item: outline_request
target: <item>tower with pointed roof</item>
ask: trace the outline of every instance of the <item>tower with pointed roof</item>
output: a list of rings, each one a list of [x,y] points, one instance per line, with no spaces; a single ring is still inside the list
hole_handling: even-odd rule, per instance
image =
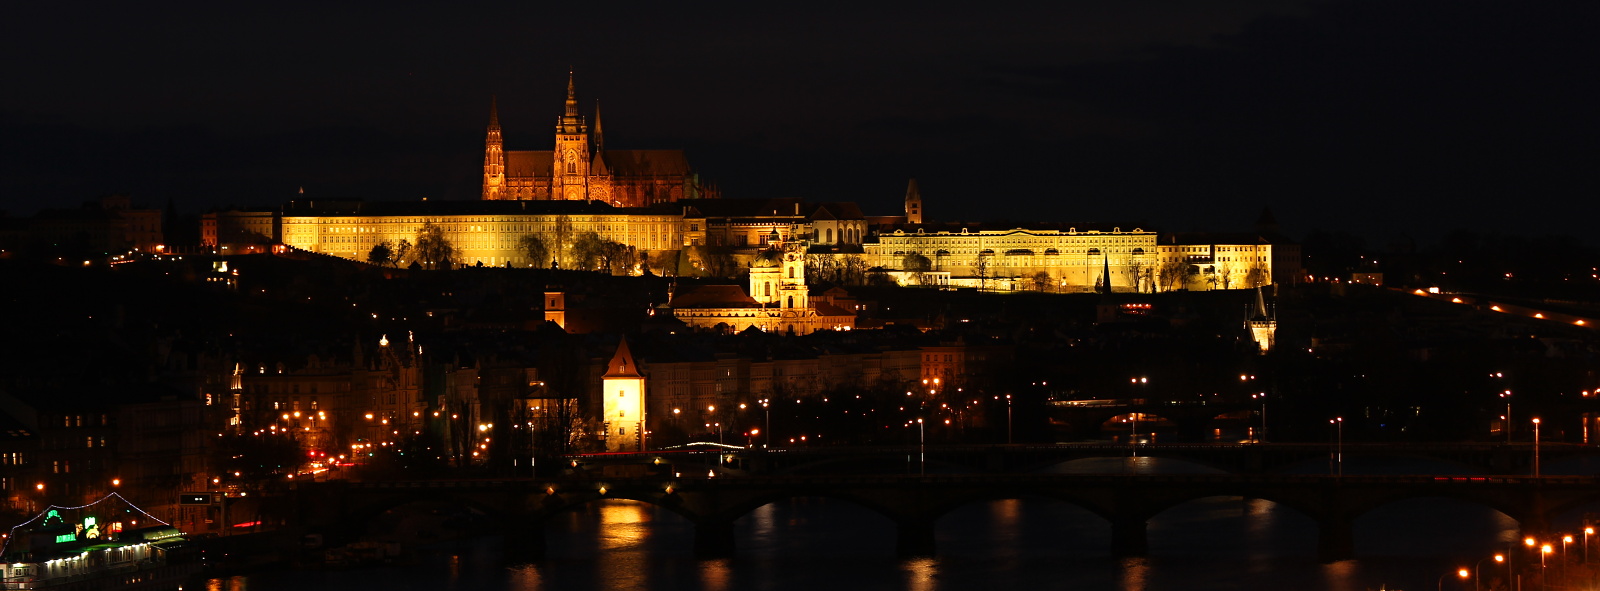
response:
[[[625,336],[620,341],[602,379],[602,408],[607,452],[640,451],[645,450],[645,379],[630,351]]]
[[[570,71],[562,113],[556,121],[552,150],[504,150],[496,110],[492,107],[485,162],[483,199],[600,201],[619,207],[642,207],[685,199],[714,197],[714,190],[706,189],[689,167],[683,150],[606,150],[596,102],[593,134],[579,109],[574,74]]]
[[[498,119],[497,98],[491,97],[490,119],[487,133],[484,166],[483,193],[483,199],[505,199],[505,161],[504,157],[502,132]]]
[[[1258,286],[1255,290],[1255,300],[1249,317],[1246,322],[1246,326],[1259,349],[1259,353],[1268,353],[1275,345],[1276,320],[1274,312],[1270,311],[1264,299],[1262,288]]]
[[[909,224],[923,224],[922,200],[916,179],[912,178],[909,182],[905,198],[905,208],[906,222]]]

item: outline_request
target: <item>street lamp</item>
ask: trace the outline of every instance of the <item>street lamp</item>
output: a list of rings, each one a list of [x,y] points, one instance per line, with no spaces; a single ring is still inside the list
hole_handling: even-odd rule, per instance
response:
[[[770,407],[769,405],[770,399],[763,399],[759,401],[764,410],[765,418],[765,424],[767,436],[764,440],[763,448],[769,447],[766,442],[770,440],[771,436],[770,417]]]
[[[1013,443],[1012,418],[1012,394],[1006,394],[1007,410],[1007,443],[1009,444]]]
[[[921,417],[916,420],[919,431],[919,475],[925,475],[925,432],[924,421]]]
[[[1266,443],[1267,423],[1267,407],[1266,394],[1264,392],[1252,395],[1252,399],[1258,399],[1260,402],[1260,429],[1256,438],[1257,442],[1262,443]]]
[[[1468,578],[1469,574],[1468,569],[1462,568],[1455,573],[1459,578],[1464,579]],[[1449,573],[1439,576],[1437,587],[1439,591],[1442,591],[1442,583],[1445,577],[1449,576]]]
[[[1484,561],[1489,559],[1481,559],[1474,565],[1474,590],[1477,591],[1481,590],[1481,566]],[[1493,556],[1493,560],[1498,563],[1504,563],[1506,559],[1506,555],[1497,553]]]
[[[1534,427],[1533,468],[1533,475],[1537,478],[1541,476],[1539,450],[1540,437],[1539,432],[1540,422],[1540,418],[1533,418],[1532,421]]]
[[[1585,564],[1588,564],[1588,559],[1589,555],[1588,548],[1588,538],[1595,533],[1595,528],[1592,526],[1586,526],[1583,531],[1584,535],[1583,542],[1583,560]]]
[[[1512,439],[1511,432],[1512,432],[1511,423],[1512,418],[1511,413],[1511,404],[1510,400],[1512,395],[1512,390],[1504,390],[1499,396],[1506,400],[1506,413],[1502,423],[1503,427],[1506,432],[1507,442],[1508,445],[1512,443]]]
[[[1336,425],[1336,445],[1334,459],[1336,470],[1336,475],[1342,478],[1342,417],[1336,417],[1330,420],[1330,424]]]
[[[1553,552],[1553,548],[1551,544],[1544,544],[1540,547],[1541,569],[1541,589],[1548,588],[1547,582],[1546,557]]]

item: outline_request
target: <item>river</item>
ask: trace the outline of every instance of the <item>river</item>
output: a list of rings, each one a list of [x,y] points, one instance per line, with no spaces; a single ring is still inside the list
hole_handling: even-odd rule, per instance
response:
[[[1481,571],[1484,590],[1506,575],[1490,556],[1519,544],[1517,522],[1487,507],[1441,498],[1414,499],[1390,504],[1361,517],[1355,525],[1357,559],[1325,564],[1316,559],[1316,523],[1298,511],[1261,499],[1211,496],[1174,507],[1149,520],[1149,557],[1117,559],[1110,556],[1110,527],[1104,520],[1076,506],[1044,498],[1005,499],[968,505],[943,516],[937,526],[938,556],[924,559],[896,558],[894,524],[872,511],[845,501],[807,497],[764,505],[736,522],[737,554],[731,559],[697,560],[692,553],[693,525],[674,513],[631,501],[604,501],[564,514],[546,527],[548,552],[542,561],[507,565],[497,540],[485,539],[437,550],[409,565],[332,571],[267,572],[206,582],[212,591],[342,591],[346,589],[516,591],[605,589],[738,591],[751,590],[839,591],[849,589],[959,590],[972,589],[1063,589],[1149,591],[1256,589],[1359,591],[1371,589],[1473,589],[1473,581],[1458,578],[1457,568]],[[1064,463],[1056,472],[1138,471],[1171,473],[1200,470],[1192,465],[1156,459],[1111,458]],[[1347,465],[1345,473],[1448,472],[1449,466]],[[1600,511],[1596,506],[1572,509],[1557,520],[1557,527],[1575,531],[1584,513]]]

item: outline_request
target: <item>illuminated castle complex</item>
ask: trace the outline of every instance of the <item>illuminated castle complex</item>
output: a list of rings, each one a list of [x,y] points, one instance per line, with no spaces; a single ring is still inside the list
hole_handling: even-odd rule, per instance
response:
[[[574,82],[569,73],[564,113],[556,121],[553,150],[505,150],[496,104],[492,103],[485,150],[482,196],[486,200],[561,200],[598,201],[619,207],[645,207],[665,202],[710,197],[691,170],[683,150],[605,150],[598,105],[595,112],[592,134],[585,118],[579,114]]]

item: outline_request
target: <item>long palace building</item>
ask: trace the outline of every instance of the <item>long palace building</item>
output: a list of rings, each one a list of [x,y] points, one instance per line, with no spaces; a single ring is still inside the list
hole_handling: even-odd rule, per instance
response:
[[[524,236],[536,236],[553,251],[571,246],[575,237],[587,233],[631,247],[656,261],[679,260],[679,270],[709,269],[708,256],[747,268],[776,243],[818,265],[859,269],[885,274],[904,284],[998,290],[1153,292],[1186,289],[1238,289],[1296,280],[1300,274],[1299,247],[1283,239],[1265,211],[1254,232],[1237,234],[1171,234],[1123,224],[1054,224],[998,225],[929,221],[915,180],[908,187],[901,216],[868,216],[849,202],[808,202],[798,199],[720,199],[702,186],[681,150],[606,150],[596,111],[593,132],[579,113],[575,87],[569,75],[564,113],[557,120],[552,151],[506,151],[496,108],[491,105],[481,200],[404,202],[315,199],[291,201],[280,209],[210,212],[202,218],[202,241],[222,254],[263,251],[275,244],[360,261],[381,243],[414,242],[425,223],[438,227],[454,248],[456,265],[547,266],[551,261],[531,261],[518,245]]]

